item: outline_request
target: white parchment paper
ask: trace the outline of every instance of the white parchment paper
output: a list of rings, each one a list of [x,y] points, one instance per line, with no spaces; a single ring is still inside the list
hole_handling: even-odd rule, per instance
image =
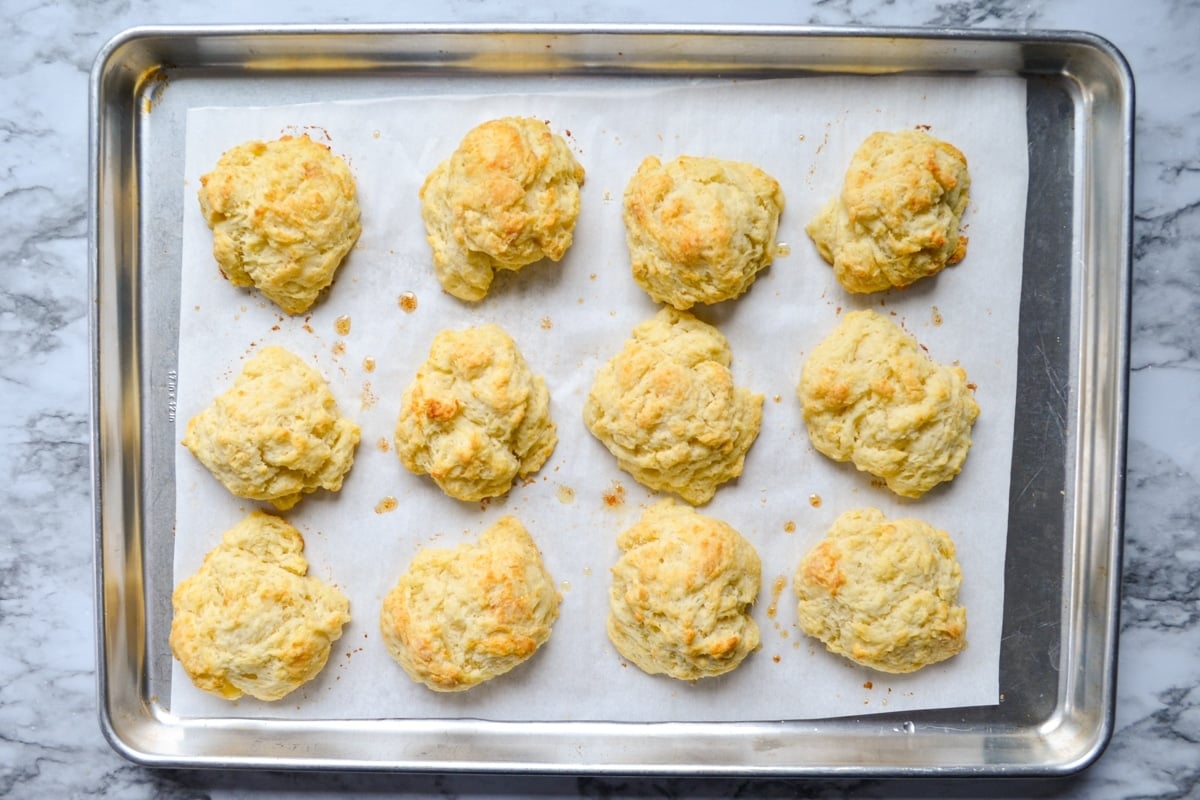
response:
[[[363,427],[356,462],[340,494],[316,493],[284,516],[304,533],[311,572],[338,585],[350,596],[352,620],[320,677],[274,705],[245,698],[233,704],[196,690],[176,663],[170,708],[181,717],[254,716],[315,719],[468,717],[501,720],[777,720],[996,704],[997,695],[1027,170],[1024,82],[1010,78],[881,77],[788,79],[562,93],[406,98],[279,107],[192,109],[187,120],[177,431],[229,384],[256,347],[277,343],[312,361],[327,377],[343,411]],[[763,559],[763,589],[755,610],[763,645],[732,674],[691,684],[644,674],[618,657],[604,634],[610,566],[618,556],[615,540],[652,499],[585,430],[580,412],[595,371],[657,307],[631,280],[620,210],[624,186],[643,156],[707,155],[754,162],[780,181],[788,199],[778,235],[790,247],[741,299],[696,311],[729,337],[736,380],[766,395],[762,428],[740,479],[724,486],[704,511],[731,523],[753,542]],[[962,475],[917,501],[899,499],[847,465],[832,463],[810,448],[794,391],[803,359],[845,311],[866,306],[891,314],[939,360],[964,366],[982,410]],[[869,504],[893,516],[918,516],[952,533],[962,566],[969,646],[952,660],[908,676],[891,676],[851,665],[797,630],[790,575],[840,512]],[[378,633],[379,603],[420,547],[465,542],[509,512],[518,516],[536,539],[564,597],[550,643],[514,672],[464,693],[438,695],[413,682],[389,659]],[[488,298],[472,306],[443,294],[433,274],[416,196],[424,177],[474,124],[502,115],[537,115],[565,137],[588,172],[575,242],[565,259],[499,275]],[[254,292],[234,288],[219,274],[194,194],[223,151],[245,140],[308,132],[347,160],[358,182],[364,233],[327,295],[305,316],[289,318]],[[438,331],[490,322],[503,325],[550,387],[560,442],[535,478],[490,503],[461,504],[402,468],[391,444],[399,400]],[[842,291],[802,229],[839,186],[851,155],[869,132],[920,125],[966,153],[973,181],[966,221],[970,244],[965,261],[905,291],[858,298]],[[234,498],[180,445],[177,455],[175,581],[196,571],[206,552],[255,504]],[[416,299],[415,311],[401,308],[404,294]]]

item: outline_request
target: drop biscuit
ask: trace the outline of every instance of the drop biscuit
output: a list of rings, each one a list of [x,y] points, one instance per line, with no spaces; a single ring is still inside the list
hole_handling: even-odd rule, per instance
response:
[[[572,244],[575,224],[580,211],[580,188],[586,173],[561,137],[553,133],[545,122],[533,118],[508,117],[486,121],[467,133],[455,151],[428,175],[420,190],[421,211],[438,279],[447,293],[466,301],[479,301],[487,294],[497,270],[516,270],[543,259],[559,262]]]
[[[403,394],[395,432],[395,447],[402,464],[413,473],[428,474],[447,495],[463,501],[475,501],[508,493],[514,480],[538,471],[557,445],[557,430],[550,416],[550,396],[543,378],[531,372],[513,339],[498,325],[488,324],[458,331],[444,330],[434,338],[429,356]]]
[[[652,155],[643,160],[624,193],[624,218],[633,278],[654,300],[684,311],[697,303],[710,304],[738,297],[747,291],[759,273],[772,262],[777,252],[776,233],[785,201],[779,182],[753,164],[707,157],[681,156],[665,164]]]
[[[749,611],[761,588],[761,561],[753,545],[727,523],[696,512],[692,507],[667,499],[649,507],[638,522],[617,537],[622,555],[613,568],[607,629],[610,640],[622,656],[649,674],[665,674],[682,681],[722,675],[735,669],[760,643],[760,631]]]
[[[267,346],[247,362],[229,390],[218,396],[208,407],[188,421],[183,443],[234,496],[270,502],[277,510],[288,510],[305,495],[320,489],[340,491],[345,475],[350,471],[360,436],[359,426],[341,414],[328,385],[317,370],[280,346]]]
[[[848,292],[869,293],[909,285],[965,258],[968,238],[960,230],[961,219],[969,201],[970,178],[965,157],[956,147],[917,129],[894,132],[876,132],[869,136],[851,159],[841,194],[827,203],[806,228],[824,261],[832,265],[837,279]]]
[[[648,489],[673,492],[694,505],[708,503],[719,485],[742,474],[745,457],[761,426],[763,396],[734,385],[730,364],[733,358],[727,340],[717,329],[687,313],[666,306],[653,317],[636,326],[622,350],[599,369],[584,406],[584,423],[617,459],[618,465]]]
[[[349,601],[339,590],[308,574],[302,535],[283,519],[255,510],[222,536],[221,544],[208,553],[197,573],[180,582],[172,595],[173,618],[169,636],[171,651],[198,688],[232,701],[246,694],[264,701],[278,700],[314,678],[326,664],[332,646],[349,620]]]
[[[529,533],[515,517],[505,516],[481,535],[477,543],[466,543],[453,548],[423,548],[384,599],[380,617],[381,634],[389,653],[413,680],[439,692],[463,691],[512,670],[530,658],[549,639],[561,599]]]
[[[249,141],[222,154],[214,169],[200,178],[199,202],[204,219],[213,232],[213,255],[233,286],[254,287],[289,314],[300,314],[311,307],[321,292],[332,283],[337,270],[362,233],[355,181],[346,163],[306,135],[269,141]]]
[[[794,589],[798,599],[798,618],[801,630],[823,642],[828,650],[871,668],[888,673],[909,673],[954,656],[966,646],[966,609],[957,603],[962,577],[953,542],[947,533],[917,519],[888,520],[878,509],[866,508],[846,512],[837,518],[825,537],[804,556],[794,575]]]
[[[839,462],[850,461],[859,469],[884,480],[889,489],[902,496],[916,498],[960,473],[972,443],[971,432],[980,410],[962,367],[938,364],[920,350],[917,341],[889,319],[871,309],[847,313],[835,329],[813,350],[803,365],[797,391],[810,440],[817,451]]]

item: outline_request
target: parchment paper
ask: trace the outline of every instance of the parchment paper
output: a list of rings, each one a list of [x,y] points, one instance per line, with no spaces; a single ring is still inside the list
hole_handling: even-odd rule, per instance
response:
[[[256,347],[279,343],[319,366],[345,413],[363,427],[356,462],[340,494],[316,493],[284,516],[304,533],[311,573],[338,584],[350,597],[352,619],[319,678],[273,705],[245,698],[233,704],[198,691],[175,663],[170,708],[181,717],[386,718],[481,718],[499,720],[777,720],[997,703],[1027,167],[1024,82],[1010,78],[823,77],[598,90],[461,97],[425,97],[273,107],[192,109],[187,120],[177,431],[229,384]],[[657,307],[630,278],[620,206],[625,184],[643,157],[686,154],[752,161],[781,181],[788,200],[778,236],[789,248],[741,299],[696,311],[729,337],[736,380],[766,395],[762,428],[740,479],[721,488],[704,512],[726,520],[753,542],[763,559],[763,588],[755,611],[763,646],[731,674],[693,684],[645,674],[619,657],[604,634],[610,567],[619,555],[614,540],[653,500],[585,429],[580,412],[595,371]],[[964,366],[982,409],[965,469],[954,481],[915,501],[901,500],[850,466],[827,461],[810,447],[794,392],[803,359],[846,310],[868,306],[891,314],[939,360]],[[952,533],[962,567],[969,645],[961,655],[908,676],[891,676],[852,665],[798,632],[790,577],[800,559],[842,511],[870,504],[893,516],[918,516]],[[458,545],[510,512],[530,529],[563,594],[560,616],[548,645],[515,671],[463,694],[436,694],[413,682],[390,660],[378,634],[379,603],[420,547]],[[565,259],[499,275],[487,299],[472,306],[444,294],[433,274],[416,194],[425,176],[476,123],[502,115],[536,115],[565,137],[588,172],[575,242]],[[306,315],[290,319],[255,292],[234,288],[219,274],[194,194],[223,151],[245,140],[308,132],[346,159],[358,181],[364,233],[327,295]],[[534,478],[491,503],[462,503],[444,496],[429,479],[405,472],[390,445],[400,397],[439,330],[490,322],[503,325],[550,387],[560,441],[551,459]],[[802,228],[838,189],[852,153],[870,132],[920,125],[965,152],[974,184],[965,220],[970,242],[965,262],[904,291],[857,298],[841,290]],[[196,571],[205,554],[255,503],[234,498],[180,445],[177,456],[175,582]],[[401,308],[405,292],[416,299],[415,311]]]

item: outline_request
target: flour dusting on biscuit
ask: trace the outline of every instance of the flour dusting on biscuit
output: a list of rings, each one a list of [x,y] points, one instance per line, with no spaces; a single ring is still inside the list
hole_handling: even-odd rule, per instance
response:
[[[961,219],[969,201],[970,178],[965,156],[954,146],[918,129],[875,133],[869,136],[854,155],[847,171],[841,194],[829,202],[806,228],[823,259],[831,265],[840,284],[851,293],[868,293],[909,285],[965,258],[968,238],[960,232]]]
[[[759,273],[771,264],[777,252],[776,234],[785,199],[778,181],[753,164],[707,157],[681,156],[665,164],[652,155],[643,160],[625,189],[623,213],[633,278],[655,300],[685,311],[697,303],[710,304],[738,297],[747,291]]]
[[[478,301],[487,295],[496,270],[515,270],[544,259],[559,262],[572,244],[576,220],[580,211],[580,188],[586,174],[562,137],[552,132],[545,122],[533,118],[507,117],[485,121],[468,132],[451,156],[437,166],[427,177],[420,190],[421,209],[437,277],[447,293],[466,301]]]
[[[550,638],[561,598],[530,534],[515,517],[505,516],[481,535],[477,543],[466,543],[453,548],[423,548],[384,599],[380,617],[381,635],[389,653],[413,680],[439,692],[463,691],[508,672],[530,658]]]
[[[890,520],[878,509],[868,508],[845,512],[835,521],[825,537],[804,556],[795,573],[794,589],[798,599],[798,621],[803,632],[823,642],[828,650],[870,668],[891,673],[908,673],[953,657],[966,646],[966,609],[957,603],[962,577],[953,541],[947,533],[915,518]]]
[[[620,534],[617,543],[623,554],[613,568],[607,629],[610,640],[622,656],[649,674],[665,674],[683,681],[725,674],[737,668],[760,644],[760,631],[750,612],[761,587],[761,560],[752,544],[727,523],[698,513],[691,507],[666,499],[648,508],[638,523]]]
[[[304,313],[332,282],[337,270],[362,233],[355,181],[346,163],[306,135],[269,141],[251,141],[232,148],[221,156],[213,170],[200,178],[199,200],[202,213],[213,234],[213,255],[233,286],[254,287],[289,314]]]
[[[850,461],[859,469],[884,480],[889,489],[902,496],[916,498],[960,473],[972,443],[971,432],[980,410],[962,367],[939,364],[921,351],[916,340],[889,319],[871,309],[847,313],[835,329],[810,354],[803,365],[797,391],[810,440],[819,452],[837,461]]]
[[[746,454],[757,437],[761,423],[763,395],[735,385],[731,370],[732,354],[726,339],[717,329],[687,313],[666,306],[652,318],[636,326],[622,350],[599,369],[584,406],[584,423],[617,459],[619,466],[647,488],[674,493],[695,505],[709,502],[720,485],[742,474]]]
[[[435,337],[428,358],[404,392],[395,431],[396,452],[406,468],[416,474],[428,474],[447,495],[466,502],[506,494],[515,480],[539,470],[557,445],[557,430],[550,416],[550,396],[543,377],[533,374],[512,338],[498,325],[488,324],[462,330],[444,330]]]
[[[183,443],[234,496],[269,502],[281,511],[293,507],[305,494],[321,489],[338,492],[353,464],[360,433],[358,425],[341,414],[329,386],[317,370],[292,353],[279,346],[266,346],[247,362],[231,386],[200,413],[189,420]]]
[[[336,588],[309,574],[302,535],[291,525],[277,517],[256,510],[224,534],[219,545],[207,554],[197,573],[180,582],[172,596],[173,618],[168,640],[173,654],[198,688],[232,701],[246,694],[264,701],[278,700],[314,678],[326,664],[332,646],[350,619],[348,599]]]

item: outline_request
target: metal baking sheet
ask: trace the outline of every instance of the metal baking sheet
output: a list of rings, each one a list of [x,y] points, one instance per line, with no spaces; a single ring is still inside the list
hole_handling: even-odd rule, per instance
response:
[[[134,761],[157,765],[342,769],[717,775],[912,775],[1061,774],[1083,768],[1102,752],[1112,726],[1125,416],[1133,79],[1118,52],[1086,34],[747,27],[610,26],[464,27],[385,26],[380,27],[136,29],[113,40],[98,57],[92,78],[92,242],[95,523],[100,708],[104,730],[117,750]],[[166,643],[172,589],[174,408],[179,323],[180,181],[186,104],[164,101],[167,90],[210,105],[241,92],[269,88],[281,104],[348,96],[368,98],[542,80],[597,83],[688,77],[748,78],[881,73],[896,75],[1018,76],[1026,82],[1029,173],[1001,668],[1001,703],[996,706],[799,722],[505,722],[417,719],[314,721],[236,718],[180,719],[169,709],[171,661]]]

